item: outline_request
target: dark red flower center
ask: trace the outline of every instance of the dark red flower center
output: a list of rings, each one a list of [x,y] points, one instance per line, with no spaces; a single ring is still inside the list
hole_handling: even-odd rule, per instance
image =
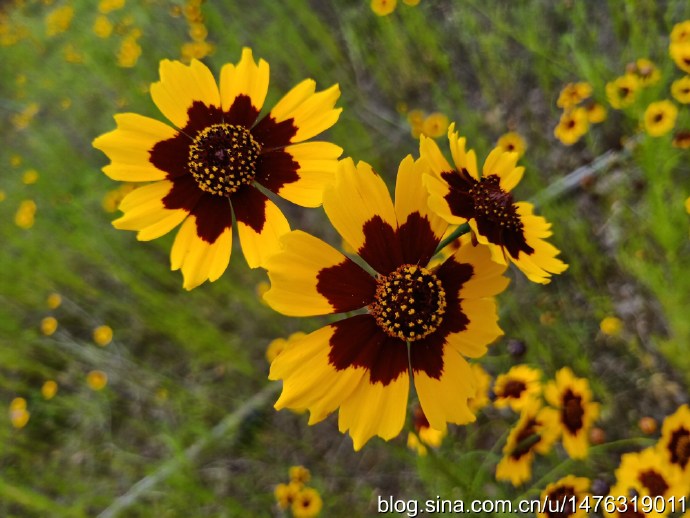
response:
[[[515,446],[513,450],[510,454],[511,458],[517,461],[527,454],[542,440],[536,429],[540,422],[533,418],[528,420],[518,432],[515,438]]]
[[[256,166],[261,147],[254,139],[246,127],[222,123],[209,126],[198,133],[189,149],[188,166],[200,189],[206,192],[221,196],[229,196],[236,191],[243,185],[250,184],[256,175]]]
[[[548,493],[548,496],[546,500],[545,513],[548,518],[566,518],[574,515],[577,510],[577,502],[575,490],[572,486],[559,486]]]
[[[652,469],[642,472],[638,476],[638,480],[648,489],[650,496],[654,497],[659,496],[664,496],[669,487],[662,475]]]
[[[509,230],[522,230],[522,224],[519,217],[514,208],[512,195],[508,192],[504,191],[500,186],[500,178],[496,175],[489,175],[482,178],[471,187],[468,192],[472,197],[474,205],[474,209],[477,214],[482,215],[491,221]]]
[[[674,431],[669,442],[669,449],[671,453],[671,460],[674,464],[678,464],[684,469],[690,460],[690,431],[684,428],[679,429]]]
[[[519,399],[523,393],[527,389],[526,385],[523,381],[519,380],[509,379],[505,384],[503,388],[502,395],[505,398],[512,398]]]
[[[374,302],[368,306],[369,311],[375,318],[378,325],[390,336],[407,341],[413,341],[421,339],[435,331],[442,321],[446,306],[446,294],[439,279],[430,271],[425,268],[415,265],[403,265],[386,276],[378,277]]]
[[[561,416],[564,425],[572,434],[576,434],[583,426],[583,422],[584,410],[580,396],[575,395],[569,388],[565,393],[562,399],[563,404]]]

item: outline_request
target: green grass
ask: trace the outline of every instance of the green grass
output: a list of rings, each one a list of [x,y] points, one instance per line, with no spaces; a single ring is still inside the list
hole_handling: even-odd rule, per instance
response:
[[[570,473],[612,481],[622,448],[601,446],[591,461],[571,462],[560,449],[534,463],[533,483],[517,489],[494,480],[493,472],[508,430],[517,420],[513,413],[487,409],[468,427],[453,427],[440,450],[420,459],[405,447],[406,432],[388,444],[376,438],[357,454],[332,417],[312,428],[305,417],[260,404],[226,437],[208,439],[215,426],[269,384],[264,349],[273,338],[318,328],[325,319],[292,319],[278,315],[262,304],[255,292],[266,273],[248,269],[236,245],[229,269],[220,280],[186,293],[179,273],[169,271],[170,236],[140,244],[133,233],[114,230],[100,200],[117,185],[99,171],[108,161],[90,142],[115,126],[112,115],[126,110],[161,119],[146,90],[158,77],[158,60],[180,58],[180,46],[188,39],[185,19],[169,14],[176,1],[131,2],[108,16],[116,27],[110,39],[98,39],[90,29],[97,15],[93,1],[73,0],[75,16],[67,32],[47,37],[45,15],[61,3],[27,1],[22,8],[3,3],[3,23],[26,34],[17,44],[2,47],[0,107],[3,128],[0,155],[0,305],[0,400],[7,408],[14,397],[25,397],[32,416],[24,429],[13,429],[6,411],[0,412],[0,514],[4,516],[96,516],[139,481],[172,462],[170,475],[141,495],[121,516],[277,516],[272,487],[286,481],[289,465],[306,464],[324,501],[324,516],[373,516],[378,494],[408,498],[516,498]],[[325,137],[343,146],[346,155],[371,163],[392,187],[399,160],[419,151],[400,106],[446,113],[483,159],[501,134],[515,128],[527,139],[526,174],[515,195],[523,200],[639,131],[637,123],[647,101],[668,97],[669,82],[681,75],[667,56],[668,35],[672,25],[690,17],[685,1],[598,2],[423,2],[414,8],[401,4],[391,17],[375,17],[365,1],[207,2],[201,10],[216,52],[204,59],[216,74],[225,62],[236,62],[245,44],[272,65],[268,107],[299,80],[313,76],[321,89],[339,82],[343,115]],[[640,437],[636,420],[648,414],[660,420],[687,399],[690,288],[688,218],[682,205],[690,193],[688,152],[671,148],[669,138],[641,138],[630,158],[600,175],[596,182],[538,208],[553,224],[553,239],[571,268],[546,287],[529,283],[520,272],[511,271],[512,286],[500,298],[503,337],[481,362],[495,376],[520,361],[541,368],[547,380],[563,365],[588,378],[603,409],[600,423],[610,441]],[[663,81],[623,114],[610,111],[609,119],[577,145],[566,149],[552,135],[560,113],[554,103],[566,81],[591,81],[596,99],[605,103],[604,86],[638,57],[651,57],[662,69]],[[284,205],[294,226],[339,242],[321,210]],[[117,67],[116,55],[120,41],[134,28],[140,29],[142,53],[134,68]],[[27,230],[14,225],[14,216],[22,200],[36,201],[36,223]],[[624,320],[624,332],[618,338],[601,335],[598,322],[609,314]],[[91,342],[92,329],[103,323],[114,328],[114,342],[103,349]],[[88,389],[84,377],[94,368],[108,372],[109,384],[101,393]],[[505,349],[510,337],[527,343],[526,357],[515,360]],[[59,320],[59,330],[50,338],[40,334],[40,321],[50,314]],[[45,402],[39,390],[46,379],[55,379],[61,388],[55,398]],[[17,127],[15,118],[33,102],[40,109],[26,127]],[[70,43],[82,54],[83,63],[66,63],[62,50]],[[192,460],[184,460],[185,450],[209,439],[209,444]],[[52,291],[62,294],[63,305],[51,311],[45,301]],[[36,184],[21,183],[27,168],[40,173]],[[684,107],[678,125],[687,127],[690,116]]]

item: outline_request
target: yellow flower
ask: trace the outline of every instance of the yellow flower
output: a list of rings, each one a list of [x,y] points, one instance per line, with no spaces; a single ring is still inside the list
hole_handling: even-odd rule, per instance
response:
[[[42,333],[47,336],[50,336],[54,334],[58,327],[58,322],[56,318],[50,316],[42,319],[40,327]]]
[[[286,339],[280,338],[275,339],[269,343],[265,355],[269,364],[282,352],[287,348],[297,342],[302,338],[306,336],[306,334],[302,332],[295,332]]]
[[[94,329],[92,336],[94,342],[98,345],[102,347],[106,346],[112,341],[113,335],[113,331],[108,325],[102,325]]]
[[[673,43],[670,45],[669,52],[671,57],[677,66],[686,73],[690,73],[690,42],[683,42],[681,43]]]
[[[589,124],[587,110],[581,107],[577,107],[563,112],[558,124],[554,130],[554,136],[560,140],[564,144],[569,146],[574,144],[579,141],[582,136],[588,132]]]
[[[586,112],[588,121],[591,124],[595,124],[603,122],[607,117],[607,109],[601,104],[593,101],[585,104],[584,108]]]
[[[542,374],[539,369],[532,368],[526,365],[518,365],[511,368],[507,373],[498,375],[494,383],[494,392],[495,396],[494,405],[498,408],[504,408],[508,407],[517,412],[529,404],[531,400],[539,397],[542,391],[541,378]]]
[[[506,152],[516,152],[520,159],[525,153],[527,146],[525,141],[519,133],[510,131],[499,137],[496,146]]]
[[[9,417],[14,428],[20,429],[26,426],[30,417],[30,412],[27,411],[27,404],[24,398],[19,397],[13,399],[9,407]]]
[[[208,34],[208,31],[206,27],[203,23],[193,23],[189,25],[188,34],[192,40],[198,42],[205,40]]]
[[[201,59],[209,55],[215,50],[214,46],[206,41],[194,41],[184,43],[181,48],[181,56],[184,62],[189,62],[193,59]]]
[[[670,40],[672,44],[679,43],[690,42],[690,20],[685,20],[685,21],[675,24],[671,32],[670,36]]]
[[[422,126],[422,134],[426,135],[427,137],[436,138],[444,135],[447,131],[449,123],[448,117],[444,114],[439,112],[433,112],[424,119]]]
[[[631,74],[625,74],[606,84],[606,92],[607,98],[611,106],[615,109],[621,109],[629,106],[635,101],[640,85],[638,77]]]
[[[548,413],[541,409],[539,400],[533,398],[528,405],[523,408],[518,422],[509,434],[506,444],[503,449],[503,456],[496,468],[496,480],[509,482],[516,487],[531,479],[532,475],[532,464],[537,453],[544,455],[550,451],[558,437],[558,428],[552,414]]]
[[[671,92],[673,97],[679,102],[683,104],[687,104],[690,103],[690,76],[687,75],[673,82],[671,86]]]
[[[262,266],[268,257],[280,249],[279,238],[290,230],[288,221],[277,205],[266,196],[265,189],[301,206],[316,207],[322,204],[324,188],[333,180],[342,148],[328,142],[309,140],[331,127],[342,111],[334,106],[340,94],[338,84],[317,93],[315,80],[307,79],[292,89],[264,117],[259,117],[269,87],[269,65],[263,60],[255,61],[250,48],[244,48],[238,64],[226,64],[221,70],[219,87],[210,69],[194,59],[189,66],[177,61],[163,60],[160,64],[160,81],[153,84],[150,90],[154,102],[171,124],[132,113],[116,114],[116,129],[97,138],[92,144],[112,160],[102,171],[114,180],[146,184],[127,195],[118,206],[124,215],[112,223],[116,228],[137,231],[139,240],[154,240],[179,228],[170,253],[172,270],[182,270],[184,288],[189,290],[207,281],[217,280],[229,265],[235,227],[247,263],[252,269]],[[235,162],[245,164],[236,169]]]
[[[289,476],[291,482],[304,485],[310,480],[310,471],[303,466],[299,465],[297,466],[293,466],[289,468]]]
[[[43,383],[41,390],[42,395],[44,399],[49,400],[53,398],[56,394],[58,390],[58,384],[52,380],[48,380]]]
[[[545,512],[536,513],[538,518],[550,518],[556,516],[563,518],[586,518],[589,514],[585,506],[579,505],[587,498],[592,498],[589,493],[590,483],[589,479],[581,477],[576,477],[572,475],[568,475],[554,483],[549,483],[541,493],[539,500],[545,504]]]
[[[601,320],[600,325],[600,329],[602,333],[608,336],[618,336],[623,328],[623,322],[618,318],[614,316],[607,316]]]
[[[112,33],[113,29],[113,25],[107,16],[103,15],[99,15],[95,20],[93,26],[93,32],[100,38],[104,39],[109,37]]]
[[[421,407],[417,404],[414,409],[413,418],[413,424],[416,433],[409,432],[407,442],[408,448],[416,451],[418,455],[423,456],[427,455],[427,446],[434,448],[439,448],[444,438],[447,434],[447,430],[437,430],[431,427]]]
[[[479,363],[472,363],[471,366],[473,377],[475,382],[476,390],[475,394],[472,398],[468,399],[468,406],[472,412],[476,414],[478,411],[482,409],[490,403],[489,395],[489,391],[492,381],[491,377]]]
[[[678,112],[677,107],[671,101],[663,100],[662,101],[654,102],[649,105],[645,111],[644,118],[644,123],[645,129],[650,136],[655,137],[660,137],[670,132],[675,125]]]
[[[273,491],[278,505],[281,509],[286,509],[291,506],[302,487],[301,484],[292,482],[288,484],[278,484]]]
[[[433,139],[420,137],[420,157],[429,164],[430,171],[424,174],[424,182],[430,194],[428,201],[432,211],[450,224],[468,224],[476,243],[488,246],[493,261],[505,265],[512,262],[533,282],[545,284],[550,282],[552,275],[562,273],[568,266],[557,257],[561,252],[544,239],[551,235],[550,225],[544,218],[533,214],[533,205],[527,202],[516,202],[511,192],[521,179],[525,168],[517,165],[517,154],[505,152],[499,148],[493,149],[485,159],[481,177],[478,169],[475,151],[465,149],[466,139],[459,137],[452,123],[447,134],[455,168],[450,165]]]
[[[396,9],[397,0],[371,0],[370,6],[372,10],[376,15],[381,16],[385,16],[390,14]]]
[[[568,367],[564,367],[556,373],[555,380],[548,383],[545,388],[544,395],[547,402],[558,410],[554,412],[556,417],[558,433],[562,436],[563,446],[570,457],[576,459],[587,458],[589,445],[589,434],[592,426],[599,414],[599,404],[592,401],[592,396],[588,381],[582,378],[576,378]]]
[[[420,2],[420,0],[403,0],[403,3],[409,6],[417,6]]]
[[[672,464],[676,465],[688,475],[690,475],[690,408],[686,404],[679,407],[676,412],[665,419],[662,425],[662,435],[658,442],[657,447],[663,457]]]
[[[102,14],[106,14],[112,11],[121,9],[125,6],[126,0],[100,0],[98,7],[99,12]]]
[[[35,215],[37,208],[35,202],[31,200],[26,200],[21,202],[15,215],[14,221],[17,226],[24,229],[29,229],[34,225],[35,219]]]
[[[294,518],[309,518],[317,516],[321,511],[323,503],[319,494],[314,488],[303,488],[296,496],[291,506],[292,513]]]
[[[117,55],[117,61],[119,67],[126,68],[131,68],[135,66],[142,51],[135,37],[127,36],[121,42]]]
[[[575,83],[569,83],[565,85],[561,91],[557,100],[557,106],[566,110],[574,107],[579,104],[584,100],[590,97],[592,93],[592,86],[586,82],[579,82]]]
[[[55,309],[59,307],[61,305],[62,301],[62,297],[57,293],[51,293],[48,297],[46,301],[47,306],[51,309]]]
[[[422,132],[425,116],[424,111],[416,109],[414,110],[410,110],[407,115],[407,120],[410,125],[411,133],[414,138],[419,138]]]
[[[650,60],[645,58],[640,58],[634,63],[629,64],[626,68],[626,72],[634,75],[639,79],[640,85],[643,87],[650,86],[657,83],[661,77],[661,73],[657,66]]]
[[[65,5],[52,10],[47,16],[45,20],[46,28],[46,36],[51,37],[68,30],[72,21],[74,14],[74,10],[70,5]]]
[[[88,373],[86,378],[87,384],[89,388],[95,391],[99,391],[103,389],[107,385],[108,381],[108,377],[106,373],[102,371],[98,370],[93,370]]]
[[[38,180],[39,175],[37,171],[34,169],[29,169],[23,173],[22,180],[23,183],[27,185],[36,183]]]

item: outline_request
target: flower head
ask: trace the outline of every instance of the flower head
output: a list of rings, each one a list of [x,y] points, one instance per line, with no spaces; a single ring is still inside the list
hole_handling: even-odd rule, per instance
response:
[[[616,336],[620,334],[623,328],[623,323],[621,319],[617,317],[613,316],[606,316],[601,320],[600,325],[600,329],[602,333],[608,336]]]
[[[182,270],[185,289],[191,289],[206,281],[218,279],[228,266],[232,244],[232,228],[236,225],[246,261],[253,268],[261,266],[267,257],[278,250],[278,237],[289,230],[288,222],[280,210],[258,187],[268,190],[302,206],[313,207],[321,205],[323,188],[332,178],[342,148],[326,142],[304,142],[332,126],[339,117],[340,110],[333,107],[339,95],[337,84],[317,94],[314,80],[305,80],[292,89],[260,120],[259,114],[268,90],[269,66],[264,60],[255,63],[250,49],[245,48],[238,65],[226,64],[221,71],[219,89],[208,67],[195,60],[188,66],[176,61],[163,60],[160,65],[160,81],[151,86],[151,94],[155,104],[175,127],[132,113],[116,115],[117,129],[96,139],[93,144],[112,160],[103,170],[112,179],[129,182],[154,182],[137,189],[125,197],[119,207],[125,214],[113,223],[116,228],[138,231],[138,240],[153,240],[181,225],[171,250],[171,268]]]
[[[570,517],[585,518],[589,515],[585,506],[580,505],[589,494],[590,483],[589,479],[581,477],[576,477],[571,474],[553,483],[547,485],[541,494],[540,501],[545,503],[544,512],[537,513],[538,518],[566,518]]]
[[[666,100],[654,102],[649,105],[645,111],[644,118],[644,123],[645,129],[650,136],[655,137],[659,137],[664,135],[671,131],[675,125],[676,120],[678,113],[677,107],[670,101]]]
[[[513,367],[506,373],[497,376],[494,385],[494,392],[495,396],[494,405],[498,408],[510,407],[514,411],[518,412],[528,404],[531,400],[540,396],[542,391],[541,378],[542,374],[540,370],[524,365],[518,365]]]
[[[292,514],[294,518],[309,518],[317,516],[321,511],[323,503],[319,493],[313,488],[304,488],[298,492],[291,505]]]
[[[488,246],[493,260],[502,264],[513,263],[533,282],[548,283],[552,274],[562,273],[568,266],[555,257],[561,252],[544,240],[551,235],[550,224],[543,218],[533,214],[533,205],[527,202],[515,202],[511,190],[519,183],[525,168],[517,166],[517,154],[505,152],[499,148],[494,149],[486,159],[480,176],[474,151],[465,151],[465,138],[459,138],[452,124],[448,134],[454,167],[447,162],[436,143],[432,139],[420,137],[420,155],[430,166],[430,172],[425,175],[425,181],[430,193],[429,206],[445,220],[452,224],[468,223],[477,242]]]
[[[626,68],[627,72],[636,76],[639,80],[640,86],[643,87],[654,85],[661,79],[661,73],[655,63],[648,59],[644,58],[639,58],[634,63],[630,63]]]
[[[394,12],[397,4],[397,0],[371,0],[370,5],[371,8],[374,13],[379,16],[386,16]]]
[[[87,384],[89,388],[95,391],[99,391],[103,389],[107,385],[108,381],[108,377],[106,373],[100,370],[93,370],[88,373],[86,378]]]
[[[566,110],[572,108],[591,96],[592,94],[592,86],[586,82],[578,82],[574,83],[569,83],[565,85],[561,91],[557,100],[557,106]]]
[[[544,392],[545,398],[549,404],[557,409],[557,428],[562,438],[564,448],[570,457],[578,459],[587,457],[588,451],[590,430],[599,413],[599,404],[592,401],[592,397],[588,381],[582,378],[576,378],[568,367],[564,367],[556,373],[555,380],[548,383]]]
[[[518,154],[518,159],[523,156],[527,147],[525,140],[519,133],[511,131],[504,134],[498,140],[496,146],[506,152],[514,152]]]
[[[665,419],[662,426],[662,435],[658,443],[657,447],[661,454],[672,464],[679,466],[686,474],[690,474],[690,409],[687,405],[683,405],[678,408],[676,412]]]
[[[51,316],[47,316],[49,317],[44,317],[41,321],[40,328],[42,333],[46,336],[50,336],[54,334],[58,327],[58,322],[56,318]]]
[[[686,73],[690,73],[690,41],[684,41],[686,42],[671,43],[669,50],[670,56],[678,67]]]
[[[564,144],[569,146],[574,144],[579,141],[582,136],[586,134],[589,128],[588,110],[580,106],[566,111],[562,114],[558,124],[554,130],[554,135]]]
[[[113,337],[113,331],[111,327],[106,325],[101,325],[94,329],[92,334],[93,342],[100,346],[105,347],[112,341]]]
[[[670,37],[671,44],[678,43],[683,43],[690,42],[690,20],[685,20],[674,25],[671,32]]]
[[[49,400],[53,398],[56,394],[58,390],[58,384],[53,380],[48,380],[43,383],[41,388],[41,392],[44,399]]]
[[[583,107],[586,113],[588,122],[591,124],[597,124],[603,122],[607,117],[607,111],[605,107],[601,104],[597,102],[591,101],[586,103],[585,103]]]
[[[673,82],[671,86],[671,91],[672,95],[678,103],[686,104],[690,103],[690,76],[687,75]]]
[[[341,161],[335,184],[325,191],[324,207],[330,222],[375,274],[370,273],[322,241],[303,232],[295,231],[282,238],[283,250],[268,259],[267,268],[272,287],[264,297],[271,307],[285,315],[304,316],[349,312],[366,308],[365,312],[344,319],[313,332],[283,351],[272,363],[269,379],[283,379],[283,391],[275,408],[309,408],[311,424],[319,422],[338,407],[340,432],[349,431],[357,451],[375,434],[387,440],[399,434],[405,421],[410,379],[415,385],[421,406],[432,428],[444,431],[447,422],[462,424],[475,420],[466,402],[476,391],[467,357],[482,357],[489,343],[502,334],[498,326],[494,296],[506,288],[508,281],[502,274],[506,268],[491,261],[487,248],[472,245],[467,238],[455,254],[437,268],[428,266],[448,224],[428,210],[422,179],[427,164],[408,155],[399,166],[394,204],[382,179],[363,161],[356,167],[351,159]]]
[[[12,400],[9,407],[9,414],[10,420],[14,428],[20,429],[25,427],[30,418],[30,413],[27,409],[27,403],[25,399],[21,397],[17,397]]]
[[[615,109],[622,109],[628,107],[635,101],[640,85],[638,77],[632,74],[625,74],[606,84],[606,95],[611,106]]]

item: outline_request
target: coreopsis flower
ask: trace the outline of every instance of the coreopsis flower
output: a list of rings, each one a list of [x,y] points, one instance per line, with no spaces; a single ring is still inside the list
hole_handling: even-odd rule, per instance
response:
[[[46,302],[47,306],[51,309],[57,309],[62,303],[62,298],[60,294],[58,293],[52,293],[47,297]]]
[[[661,73],[655,63],[648,59],[644,58],[639,58],[634,63],[630,63],[626,68],[626,72],[634,75],[638,78],[641,87],[647,87],[655,84],[661,79]]]
[[[95,391],[99,391],[103,389],[107,385],[108,381],[108,377],[106,373],[100,370],[93,370],[88,373],[86,378],[87,384],[89,388]]]
[[[414,382],[421,407],[433,429],[443,431],[447,422],[465,424],[475,419],[466,402],[475,395],[475,384],[465,356],[475,358],[485,354],[488,345],[503,333],[497,325],[495,296],[506,288],[508,281],[503,275],[506,266],[492,262],[487,247],[474,246],[466,236],[457,252],[437,268],[428,266],[448,224],[429,210],[422,178],[427,162],[406,157],[399,166],[394,204],[382,179],[366,163],[360,162],[356,168],[351,158],[341,161],[335,183],[324,193],[324,209],[333,226],[374,272],[375,276],[321,240],[298,230],[282,238],[283,249],[266,262],[271,288],[264,298],[272,308],[286,315],[304,316],[365,311],[321,328],[288,347],[272,363],[269,379],[283,379],[283,390],[275,408],[308,408],[311,413],[309,424],[317,423],[339,407],[339,429],[350,433],[357,451],[375,434],[387,440],[399,435],[405,420],[410,380]]]
[[[54,9],[47,15],[45,20],[46,28],[46,36],[51,37],[64,32],[68,30],[74,17],[74,8],[68,5],[64,5]]]
[[[531,479],[532,473],[532,466],[536,453],[545,454],[550,451],[558,437],[557,424],[552,413],[545,412],[546,409],[540,409],[540,400],[532,399],[523,409],[517,424],[510,432],[503,450],[503,456],[496,468],[496,479],[500,481],[510,481],[513,486],[518,486]]]
[[[499,148],[494,149],[486,159],[480,176],[474,151],[465,152],[465,138],[459,138],[453,123],[449,129],[448,135],[454,167],[449,164],[434,141],[422,136],[420,140],[420,155],[430,166],[430,172],[424,176],[430,193],[429,206],[446,221],[452,224],[468,223],[473,237],[478,243],[488,246],[493,260],[501,264],[514,263],[532,282],[549,283],[552,274],[562,273],[568,266],[555,256],[561,252],[544,239],[551,235],[550,224],[544,218],[533,214],[533,204],[526,202],[515,202],[511,191],[521,179],[525,168],[517,166],[517,154],[505,152]]]
[[[524,154],[527,146],[525,140],[519,133],[511,131],[504,134],[498,140],[496,146],[506,152],[516,152],[519,160]]]
[[[674,135],[672,142],[673,147],[681,149],[690,149],[690,131],[686,130],[677,131]]]
[[[289,469],[289,477],[291,482],[298,483],[303,485],[307,483],[310,479],[311,475],[309,470],[306,467],[299,465],[295,466],[291,466]]]
[[[679,43],[690,42],[690,20],[685,20],[674,25],[671,32],[670,36],[670,40],[671,44]]]
[[[687,75],[673,82],[671,86],[671,91],[672,95],[679,103],[686,104],[690,103],[690,76]]]
[[[422,134],[425,117],[424,111],[416,109],[414,110],[410,110],[407,115],[407,120],[410,125],[411,133],[414,138],[418,138]]]
[[[107,16],[103,15],[98,15],[95,20],[92,29],[95,34],[100,38],[104,39],[109,37],[112,33],[114,28],[112,23]]]
[[[413,421],[415,432],[408,432],[407,447],[417,452],[418,456],[423,456],[427,455],[427,447],[439,448],[444,438],[447,434],[447,430],[436,430],[431,427],[421,407],[417,405],[414,410]]]
[[[545,400],[555,408],[554,412],[557,429],[566,451],[571,458],[579,459],[587,457],[589,445],[589,436],[593,423],[599,415],[599,404],[592,401],[592,396],[588,381],[582,378],[576,378],[569,367],[564,367],[556,373],[555,380],[547,383],[544,392]]]
[[[607,110],[602,104],[592,101],[584,104],[583,107],[587,116],[587,119],[590,124],[597,124],[603,122],[607,117]]]
[[[424,120],[422,124],[422,134],[428,137],[435,138],[442,136],[447,132],[449,121],[448,117],[444,114],[440,112],[435,112],[428,115]]]
[[[557,106],[566,110],[572,108],[591,96],[592,94],[592,86],[586,82],[578,82],[574,83],[569,83],[565,85],[561,91],[557,100]]]
[[[539,501],[545,503],[544,512],[537,512],[538,518],[566,518],[570,517],[585,518],[589,515],[585,506],[580,505],[585,499],[585,497],[592,497],[589,493],[590,485],[589,479],[582,477],[576,477],[572,475],[568,475],[553,483],[548,484],[541,493]]]
[[[56,318],[51,316],[47,316],[41,320],[40,328],[42,333],[46,336],[50,336],[54,334],[58,327],[58,322]]]
[[[622,109],[631,105],[635,100],[640,87],[639,79],[634,74],[625,74],[606,84],[605,88],[608,101],[614,109]]]
[[[295,500],[297,495],[302,489],[302,484],[294,482],[291,482],[287,484],[282,483],[277,485],[274,489],[274,496],[278,505],[281,509],[286,509],[290,507]]]
[[[657,447],[663,457],[671,463],[681,468],[686,475],[690,475],[690,409],[687,405],[683,405],[678,408],[676,412],[665,419],[662,425],[662,435],[658,442]]]
[[[14,428],[20,429],[25,427],[30,418],[30,413],[27,409],[27,403],[25,399],[21,397],[17,397],[12,400],[9,407],[9,414],[10,420]]]
[[[313,488],[308,487],[300,490],[295,497],[291,505],[292,514],[294,518],[311,518],[317,516],[321,511],[323,504],[323,502],[318,491]]]
[[[669,52],[671,57],[677,66],[686,73],[690,73],[690,42],[670,43]]]
[[[541,378],[542,374],[540,370],[524,365],[516,365],[506,373],[497,376],[495,381],[493,390],[495,395],[494,404],[497,408],[502,408],[509,407],[514,411],[518,412],[528,404],[533,399],[540,397],[542,390]]]
[[[48,380],[43,383],[41,388],[41,392],[44,399],[49,400],[53,398],[57,394],[58,388],[58,384],[53,380]]]
[[[623,322],[620,318],[613,316],[605,316],[601,321],[599,326],[602,333],[608,336],[618,336],[621,332],[623,328]]]
[[[675,125],[678,112],[677,107],[671,102],[667,100],[661,100],[663,101],[653,102],[646,108],[644,116],[644,126],[647,133],[653,137],[660,137],[670,132]]]
[[[640,497],[662,498],[666,503],[672,498],[679,499],[687,496],[690,489],[690,479],[686,476],[678,465],[671,464],[659,450],[650,447],[640,452],[627,453],[622,455],[620,465],[615,471],[616,483],[611,490],[611,494],[628,495],[632,489]],[[656,517],[664,516],[670,512],[670,506],[664,506],[664,512],[659,513],[653,506],[645,515]]]
[[[105,347],[112,341],[113,337],[113,331],[111,327],[106,325],[101,325],[94,329],[92,334],[93,342],[100,346]]]
[[[563,112],[556,127],[554,129],[554,136],[560,140],[563,144],[569,146],[578,142],[582,136],[586,134],[589,128],[589,124],[588,111],[582,107],[576,107]]]
[[[381,16],[385,16],[391,14],[395,9],[397,4],[397,0],[371,0],[370,5],[371,9],[376,15]]]
[[[333,107],[340,93],[337,85],[315,93],[315,81],[308,79],[298,84],[257,122],[268,89],[269,66],[264,60],[255,63],[250,49],[245,48],[237,65],[227,64],[222,68],[219,89],[209,68],[194,59],[189,66],[176,61],[163,60],[160,65],[161,80],[151,86],[152,100],[175,127],[132,113],[116,115],[117,129],[96,139],[93,145],[108,155],[112,162],[102,170],[112,179],[128,182],[155,182],[138,188],[123,199],[119,207],[125,214],[113,223],[116,228],[138,231],[138,240],[151,240],[166,234],[181,224],[171,251],[172,270],[182,269],[185,289],[218,279],[226,269],[230,260],[233,226],[237,227],[244,255],[250,267],[259,267],[267,257],[279,249],[278,237],[289,230],[288,222],[280,210],[258,187],[264,188],[302,206],[315,207],[321,204],[323,186],[333,178],[341,148],[328,142],[304,142],[334,125],[341,110]]]

